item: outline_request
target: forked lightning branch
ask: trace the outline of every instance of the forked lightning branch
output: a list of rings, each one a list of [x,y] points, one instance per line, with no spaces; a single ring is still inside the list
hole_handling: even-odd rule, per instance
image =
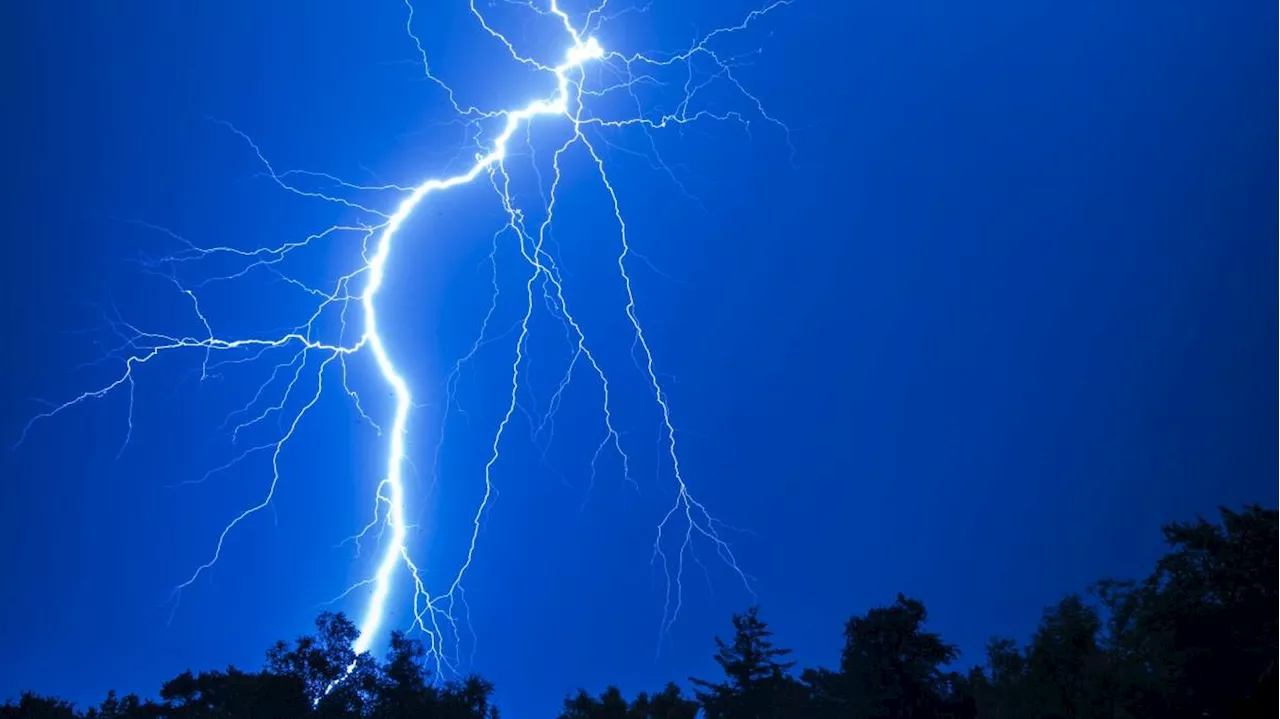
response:
[[[362,219],[262,247],[204,246],[169,233],[182,249],[152,265],[157,268],[213,262],[237,264],[237,270],[213,278],[233,283],[257,269],[275,269],[288,255],[333,234],[354,233],[363,238],[350,270],[326,290],[280,275],[316,302],[291,330],[268,336],[223,336],[200,308],[200,286],[174,280],[176,301],[184,302],[205,332],[193,338],[122,324],[121,370],[112,381],[68,400],[33,418],[26,428],[89,401],[119,393],[128,395],[126,444],[134,426],[134,380],[152,364],[178,354],[190,355],[203,376],[221,364],[274,363],[279,353],[293,360],[275,364],[270,378],[234,417],[233,436],[272,417],[284,417],[279,435],[212,471],[226,471],[253,452],[270,456],[270,484],[261,499],[229,518],[219,536],[211,538],[209,553],[174,590],[187,590],[215,564],[235,561],[222,555],[227,538],[272,505],[279,484],[289,481],[289,442],[329,386],[350,396],[357,415],[376,427],[385,451],[368,475],[381,478],[370,501],[374,517],[358,536],[377,533],[376,570],[344,593],[350,602],[364,600],[355,651],[363,654],[383,635],[392,607],[413,607],[402,627],[422,631],[438,664],[453,666],[445,637],[458,637],[457,617],[464,578],[480,550],[480,527],[493,494],[495,473],[518,403],[534,308],[550,301],[574,346],[572,365],[588,366],[602,389],[603,438],[596,453],[617,452],[624,470],[629,464],[625,442],[615,426],[609,376],[566,298],[564,279],[548,241],[561,188],[561,158],[568,152],[584,153],[609,199],[617,250],[615,270],[625,291],[624,307],[641,373],[661,417],[661,447],[675,487],[670,509],[656,520],[653,559],[666,581],[662,630],[678,619],[683,599],[683,577],[695,543],[706,542],[746,584],[747,579],[708,508],[696,499],[683,473],[671,407],[641,321],[630,273],[633,260],[624,201],[615,190],[598,146],[608,132],[629,127],[648,134],[687,123],[749,122],[753,117],[737,110],[719,111],[699,101],[714,82],[739,94],[758,118],[786,129],[739,80],[734,59],[717,53],[718,43],[755,25],[790,1],[777,0],[705,35],[684,50],[660,55],[621,52],[598,35],[605,21],[619,28],[635,8],[613,10],[606,0],[576,19],[555,0],[529,0],[512,6],[554,22],[564,36],[561,57],[548,60],[527,56],[470,0],[470,13],[493,49],[553,80],[553,93],[504,109],[482,109],[465,102],[466,92],[434,74],[414,25],[427,17],[405,1],[407,40],[419,55],[424,73],[463,120],[477,128],[480,150],[464,173],[427,178],[415,186],[363,186],[314,172],[278,171],[258,145],[234,127],[280,189],[320,202],[338,203]],[[441,585],[430,587],[409,543],[408,508],[422,490],[406,480],[408,419],[418,405],[404,369],[414,358],[393,356],[385,342],[397,329],[379,313],[379,294],[399,243],[449,241],[449,237],[407,237],[401,229],[414,213],[440,194],[469,183],[485,183],[493,189],[528,269],[520,288],[524,310],[513,337],[514,357],[506,377],[493,383],[509,387],[480,478],[440,477],[439,482],[483,481],[483,497],[474,508],[465,558],[454,569],[432,567],[431,577],[448,577]],[[552,148],[554,175],[536,227],[526,220],[534,215],[517,203],[506,161],[519,142],[531,142],[531,123],[560,123],[570,139]],[[677,68],[688,76],[673,110],[620,117],[593,114],[592,102],[634,90],[664,68]],[[390,417],[371,417],[347,382],[349,366],[368,357],[394,401]],[[337,311],[344,330],[337,341],[318,339],[320,317]],[[398,204],[381,210],[350,198],[371,192],[401,194]],[[295,178],[309,175],[331,180],[339,191],[316,191],[299,185]],[[607,234],[604,227],[592,229],[592,242]],[[281,375],[287,380],[282,390],[272,389]]]

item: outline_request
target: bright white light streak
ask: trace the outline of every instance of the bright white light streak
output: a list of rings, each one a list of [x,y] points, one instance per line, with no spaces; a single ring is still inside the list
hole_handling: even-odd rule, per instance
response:
[[[747,14],[739,24],[715,29],[686,50],[661,57],[607,51],[591,33],[605,21],[627,15],[628,9],[609,17],[607,0],[588,11],[579,29],[556,1],[513,3],[553,18],[564,28],[566,49],[559,64],[547,65],[520,54],[514,44],[492,26],[472,0],[469,9],[481,28],[516,61],[554,77],[555,93],[515,109],[487,111],[458,103],[458,92],[432,74],[423,44],[414,33],[414,6],[407,0],[406,29],[419,54],[426,77],[445,91],[455,111],[472,122],[501,121],[502,130],[464,173],[426,180],[413,187],[392,184],[364,185],[345,182],[327,173],[297,170],[277,172],[252,138],[224,122],[249,145],[273,182],[298,196],[337,204],[375,219],[374,224],[349,223],[311,234],[303,240],[245,250],[227,246],[201,247],[165,229],[148,225],[183,245],[184,250],[146,266],[176,284],[201,324],[200,338],[145,332],[122,320],[107,318],[121,341],[124,369],[115,380],[36,415],[23,431],[20,444],[35,422],[128,385],[130,402],[125,443],[134,427],[135,370],[172,351],[188,348],[201,351],[200,381],[205,381],[223,367],[259,361],[281,348],[292,353],[286,362],[278,363],[248,403],[227,418],[244,417],[231,431],[232,439],[275,413],[288,419],[276,441],[255,445],[199,479],[176,483],[193,485],[230,468],[249,455],[270,451],[272,476],[266,496],[224,525],[210,558],[175,588],[175,596],[220,560],[226,538],[239,524],[270,505],[281,477],[280,455],[302,420],[321,398],[329,366],[338,362],[343,390],[352,400],[359,414],[387,442],[374,499],[374,516],[355,540],[378,528],[380,552],[374,573],[342,594],[369,587],[371,592],[353,649],[359,655],[369,650],[384,630],[396,570],[403,565],[413,586],[413,626],[424,632],[439,669],[453,666],[444,648],[447,633],[459,637],[455,606],[466,603],[461,584],[475,556],[480,527],[493,490],[492,471],[499,458],[503,435],[516,409],[530,317],[534,310],[534,284],[541,279],[545,304],[563,323],[575,354],[534,436],[547,426],[580,358],[590,366],[602,384],[605,435],[591,460],[593,481],[597,458],[609,445],[621,456],[624,478],[631,482],[628,459],[613,423],[609,381],[568,305],[560,272],[546,245],[561,182],[560,157],[575,146],[585,148],[609,197],[621,246],[616,264],[627,298],[624,309],[641,356],[639,364],[661,413],[664,447],[677,487],[675,502],[658,524],[652,553],[666,580],[662,632],[677,619],[682,605],[684,564],[696,537],[705,538],[749,588],[748,579],[716,527],[721,525],[691,493],[682,474],[671,410],[638,314],[627,258],[633,256],[622,206],[599,152],[583,130],[634,127],[643,132],[705,120],[748,122],[741,112],[694,108],[700,93],[713,82],[724,82],[743,95],[761,118],[787,130],[735,76],[736,58],[723,58],[711,47],[718,38],[741,31],[791,0],[777,0]],[[525,283],[526,310],[517,330],[509,403],[494,436],[484,471],[485,495],[476,509],[466,557],[442,594],[432,598],[407,546],[405,467],[407,422],[415,401],[407,381],[386,348],[376,301],[401,227],[430,195],[476,181],[486,174],[509,218],[505,231],[515,234],[531,271]],[[212,283],[237,281],[252,272],[267,272],[319,301],[304,323],[274,338],[220,338],[202,309],[196,292]],[[552,181],[544,219],[535,230],[525,226],[525,214],[512,200],[505,160],[515,134],[541,116],[566,120],[572,137],[554,150]],[[310,287],[279,269],[288,255],[320,241],[351,233],[361,238],[363,264],[339,278],[330,291]],[[347,360],[367,349],[395,400],[390,425],[373,421],[348,383]],[[682,64],[688,68],[683,98],[672,112],[646,116],[634,91],[638,85],[657,83],[650,73]],[[325,181],[343,191],[406,193],[392,214],[335,195],[298,186],[296,178]],[[175,268],[217,256],[245,262],[239,270],[186,285],[179,282]],[[588,113],[587,102],[618,92],[627,92],[638,107],[634,117],[607,119]],[[342,334],[336,343],[317,341],[315,324],[328,307],[340,306]],[[597,88],[585,88],[586,67],[595,64],[610,70],[620,81]],[[684,518],[673,568],[663,544],[674,517]],[[355,341],[346,345],[347,310],[355,301],[363,328]],[[486,341],[491,307],[475,345],[449,376],[449,392],[459,369]],[[315,385],[302,392],[298,410],[288,409],[303,376],[314,365]],[[281,376],[290,378],[278,401],[262,406],[263,395]],[[694,82],[695,60],[715,67],[707,78]],[[659,156],[654,166],[675,177]],[[228,352],[232,358],[214,363],[214,355]]]

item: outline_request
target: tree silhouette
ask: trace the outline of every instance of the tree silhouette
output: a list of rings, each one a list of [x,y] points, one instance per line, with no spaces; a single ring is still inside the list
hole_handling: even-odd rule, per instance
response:
[[[1158,561],[1155,571],[1141,582],[1101,582],[1096,590],[1111,614],[1109,643],[1119,671],[1143,696],[1134,706],[1146,715],[1211,717],[1252,715],[1266,705],[1272,713],[1277,689],[1277,512],[1252,505],[1238,513],[1222,508],[1220,525],[1200,519],[1193,523],[1173,523],[1163,529],[1171,551]]]
[[[661,692],[651,695],[641,692],[632,705],[632,713],[627,719],[695,719],[699,710],[698,702],[688,698],[683,695],[680,688],[674,683],[668,683]]]
[[[566,699],[559,719],[696,719],[699,709],[698,702],[683,696],[679,687],[671,682],[662,691],[651,696],[642,692],[629,704],[618,688],[610,686],[597,698],[580,689],[576,696]]]
[[[957,657],[957,650],[938,635],[924,630],[927,612],[922,602],[899,594],[893,606],[871,609],[864,617],[855,617],[847,623],[845,631],[846,642],[841,656],[839,678],[827,683],[826,705],[835,704],[852,716],[900,719],[935,716],[940,710],[944,699],[950,694],[948,678],[941,669]]]
[[[1163,529],[1171,551],[1158,561],[1155,571],[1141,582],[1104,580],[1093,587],[1102,611],[1086,604],[1080,596],[1070,596],[1048,611],[1027,648],[1021,651],[1012,640],[998,640],[989,645],[987,668],[973,682],[979,717],[1062,717],[1250,717],[1273,713],[1276,693],[1277,619],[1277,512],[1254,505],[1239,513],[1222,509],[1220,525],[1200,519],[1193,523],[1173,523]]]
[[[7,702],[4,706],[0,706],[0,719],[78,719],[79,715],[71,703],[57,698],[39,695],[32,692],[24,692],[20,697],[17,703]]]
[[[588,694],[584,689],[579,689],[577,695],[571,698],[566,698],[559,719],[627,719],[629,706],[618,687],[610,686],[598,698]]]
[[[1069,595],[1046,610],[1025,647],[1008,638],[989,641],[984,665],[956,671],[957,649],[926,628],[925,604],[899,594],[894,603],[848,620],[837,668],[806,668],[794,679],[788,650],[774,645],[771,632],[755,607],[733,617],[734,634],[730,642],[717,637],[715,659],[724,676],[716,681],[691,678],[696,698],[687,697],[673,682],[655,694],[640,693],[630,701],[614,686],[595,696],[583,690],[565,699],[559,719],[877,719],[1208,719],[1273,716],[1277,691],[1277,512],[1250,505],[1239,512],[1222,510],[1219,522],[1174,523],[1163,528],[1169,548],[1149,576],[1137,581],[1102,580],[1086,595]],[[261,670],[185,671],[161,685],[158,701],[111,693],[99,705],[80,711],[64,700],[28,692],[0,706],[1,719],[498,719],[491,684],[477,675],[443,682],[428,670],[428,652],[420,641],[393,632],[384,659],[350,650],[358,631],[341,613],[319,616],[314,634],[272,646]]]
[[[107,697],[99,706],[90,708],[84,715],[88,719],[160,719],[166,715],[162,713],[162,707],[149,700],[144,701],[134,694],[128,694],[119,698],[114,691],[109,691]]]
[[[753,606],[744,613],[735,615],[732,619],[735,632],[732,642],[726,642],[719,637],[714,638],[718,649],[714,657],[724,673],[725,679],[717,683],[692,677],[696,695],[708,719],[757,719],[793,717],[803,708],[804,690],[788,673],[794,663],[780,660],[790,654],[790,650],[775,647],[771,639],[772,633],[759,617],[758,608]]]
[[[987,668],[975,670],[969,677],[979,717],[1095,717],[1127,717],[1122,685],[1112,673],[1114,661],[1101,645],[1099,614],[1078,596],[1072,595],[1047,610],[1025,651],[1011,639],[994,639],[987,646]]]

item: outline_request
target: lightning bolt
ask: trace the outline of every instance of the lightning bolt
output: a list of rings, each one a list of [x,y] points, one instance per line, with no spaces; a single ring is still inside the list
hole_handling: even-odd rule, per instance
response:
[[[573,357],[533,434],[553,431],[553,417],[577,367],[588,368],[601,385],[604,434],[591,460],[593,482],[598,458],[609,450],[620,456],[624,478],[634,483],[620,432],[615,426],[610,380],[568,302],[549,234],[562,185],[561,158],[576,147],[585,152],[608,196],[620,246],[615,263],[627,299],[623,310],[634,338],[632,355],[660,412],[662,448],[676,487],[672,505],[657,523],[651,562],[665,580],[661,631],[665,633],[681,614],[686,561],[698,561],[693,542],[704,539],[750,590],[750,581],[721,532],[725,528],[693,494],[682,471],[671,407],[639,316],[629,266],[642,258],[632,250],[622,204],[597,146],[607,130],[633,126],[649,138],[653,166],[680,182],[658,153],[649,132],[704,121],[750,122],[744,112],[699,107],[699,99],[713,83],[726,84],[742,95],[757,116],[790,134],[734,74],[742,58],[721,56],[713,47],[720,38],[742,31],[791,0],[777,0],[747,14],[739,24],[714,29],[681,52],[658,56],[609,50],[595,36],[605,21],[622,17],[635,7],[610,15],[604,0],[576,26],[558,1],[513,3],[554,21],[563,29],[566,50],[553,65],[522,55],[471,0],[469,11],[481,28],[516,61],[554,80],[554,93],[515,109],[486,110],[460,102],[460,94],[433,73],[423,44],[414,31],[416,9],[406,0],[406,31],[418,52],[426,78],[445,93],[455,112],[480,135],[485,122],[501,128],[459,175],[429,178],[414,186],[355,184],[318,171],[278,171],[250,136],[224,122],[258,158],[266,177],[290,194],[341,206],[369,220],[337,225],[297,241],[245,249],[229,246],[202,247],[162,227],[146,225],[182,246],[176,253],[141,263],[145,270],[171,281],[188,303],[202,330],[196,337],[146,331],[116,315],[106,317],[120,343],[110,355],[124,364],[116,379],[35,415],[23,431],[20,444],[36,422],[125,388],[130,399],[125,445],[133,431],[135,378],[142,368],[180,349],[200,354],[199,381],[283,354],[251,399],[227,418],[233,441],[276,418],[280,432],[269,441],[256,444],[194,482],[202,482],[257,453],[270,456],[271,477],[265,495],[226,523],[207,559],[174,589],[174,600],[221,560],[226,540],[237,527],[271,505],[282,477],[281,456],[300,424],[320,400],[333,373],[361,419],[386,440],[386,450],[374,496],[372,520],[352,540],[357,543],[376,530],[380,547],[375,571],[338,597],[366,587],[370,592],[353,649],[359,655],[369,650],[384,630],[396,575],[403,572],[413,587],[411,628],[422,630],[440,669],[454,667],[458,649],[446,650],[446,636],[459,640],[458,607],[465,607],[464,578],[475,559],[482,522],[494,493],[494,474],[505,436],[518,409],[532,316],[539,301],[562,323]],[[529,272],[524,281],[525,310],[516,328],[506,407],[496,428],[483,471],[484,494],[474,512],[465,557],[439,594],[431,594],[408,545],[406,470],[408,423],[416,402],[408,382],[387,349],[377,300],[403,226],[430,196],[483,179],[494,189],[508,221],[494,238],[495,254],[502,235],[514,235]],[[214,283],[234,282],[253,273],[265,273],[316,300],[310,315],[295,327],[267,337],[221,337],[202,309],[197,293]],[[520,138],[532,148],[529,126],[543,119],[562,122],[570,136],[552,152],[553,174],[539,223],[514,200],[507,161]],[[359,240],[361,263],[326,289],[315,288],[284,271],[286,259],[304,248],[353,236]],[[348,381],[348,362],[369,354],[395,402],[389,423],[374,422]],[[645,114],[635,88],[662,84],[655,74],[668,67],[686,71],[682,98],[672,111]],[[499,292],[495,263],[494,300],[471,351],[457,362],[448,378],[447,417],[459,371],[487,342]],[[624,93],[635,103],[636,115],[617,117],[591,112],[594,101]],[[237,269],[192,283],[182,279],[191,264],[229,262]],[[402,194],[394,212],[387,213],[344,195]],[[339,325],[338,339],[326,339],[320,321],[336,311]],[[358,311],[359,336],[348,339],[350,309]],[[589,86],[588,71],[613,79]]]

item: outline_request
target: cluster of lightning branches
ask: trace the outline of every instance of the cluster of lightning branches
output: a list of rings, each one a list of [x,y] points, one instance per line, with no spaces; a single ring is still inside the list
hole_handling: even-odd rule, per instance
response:
[[[534,307],[543,302],[565,326],[574,355],[551,401],[550,417],[578,366],[591,368],[602,390],[604,435],[592,459],[592,469],[603,452],[616,452],[629,481],[629,460],[613,420],[609,379],[570,308],[548,238],[560,189],[562,156],[574,149],[587,153],[611,202],[619,245],[616,268],[626,295],[625,313],[633,333],[633,356],[661,413],[662,447],[675,481],[675,500],[657,525],[652,558],[666,579],[662,629],[665,633],[681,612],[682,578],[695,540],[706,540],[749,588],[749,581],[722,535],[723,527],[692,494],[682,473],[670,405],[638,315],[628,265],[638,257],[630,247],[623,208],[597,147],[602,131],[632,126],[646,133],[689,123],[711,121],[750,122],[741,112],[696,109],[698,94],[713,82],[724,82],[739,91],[761,118],[786,130],[735,77],[735,58],[716,54],[716,39],[745,29],[790,0],[777,0],[747,14],[738,24],[715,29],[680,52],[661,55],[624,54],[606,48],[592,34],[608,16],[605,0],[577,26],[556,1],[518,3],[564,27],[564,53],[556,65],[528,57],[491,25],[472,0],[469,10],[489,37],[514,60],[554,79],[554,93],[515,109],[486,110],[459,102],[460,94],[433,73],[414,27],[414,6],[406,0],[408,35],[419,53],[426,77],[445,93],[459,117],[480,131],[487,123],[501,129],[481,146],[468,170],[455,175],[428,179],[415,186],[355,184],[319,172],[276,170],[249,136],[228,125],[252,150],[278,187],[315,201],[339,204],[363,218],[272,247],[201,246],[168,232],[183,249],[149,265],[172,282],[190,305],[205,332],[193,337],[146,331],[122,320],[113,322],[123,341],[112,357],[122,362],[122,371],[111,382],[52,407],[31,421],[44,420],[83,403],[120,391],[129,395],[127,443],[133,430],[135,377],[157,359],[183,350],[200,356],[202,378],[224,365],[267,361],[278,352],[287,353],[239,415],[232,437],[274,415],[280,419],[280,434],[209,473],[227,470],[253,453],[270,455],[271,481],[264,497],[228,521],[206,560],[175,588],[175,598],[220,561],[227,538],[242,524],[270,506],[282,477],[283,452],[327,385],[336,381],[385,444],[372,519],[353,540],[378,533],[377,569],[340,596],[362,589],[370,592],[353,648],[357,655],[369,650],[384,628],[396,576],[406,577],[412,588],[412,617],[406,629],[422,631],[439,669],[457,669],[459,622],[454,609],[465,606],[463,581],[475,557],[482,521],[494,491],[493,477],[505,436],[516,412]],[[529,269],[523,289],[527,304],[515,333],[509,400],[494,433],[483,475],[484,494],[475,510],[466,557],[437,594],[430,591],[408,547],[406,426],[417,403],[400,367],[384,345],[388,331],[378,311],[378,296],[403,225],[430,196],[462,185],[488,181],[508,219],[498,234],[513,233]],[[288,331],[265,337],[221,337],[201,310],[198,291],[212,281],[235,281],[262,269],[273,273],[316,300],[313,312]],[[540,223],[533,227],[511,193],[507,160],[533,122],[562,123],[571,136],[554,150],[554,173]],[[284,274],[278,266],[290,254],[327,237],[350,234],[360,238],[359,262],[330,289],[319,289]],[[348,383],[348,365],[356,356],[371,356],[395,403],[389,423],[371,418]],[[682,99],[672,112],[645,115],[634,88],[658,82],[651,73],[672,66],[689,68]],[[237,270],[193,284],[181,282],[173,268],[215,258],[238,263]],[[592,100],[623,92],[635,101],[637,114],[619,119],[592,115]],[[402,194],[399,204],[389,213],[341,196],[342,191]],[[342,330],[336,343],[319,339],[318,318],[337,309]],[[471,352],[458,361],[448,379],[451,394],[460,369],[485,342],[492,306]],[[296,183],[303,176],[323,178],[339,191],[314,191]],[[695,78],[694,60],[716,68],[707,77]],[[270,402],[271,389],[280,375],[288,379],[280,396]],[[592,87],[588,77],[616,77]],[[591,64],[612,72],[587,73]],[[666,547],[670,540],[679,543],[674,555]]]

